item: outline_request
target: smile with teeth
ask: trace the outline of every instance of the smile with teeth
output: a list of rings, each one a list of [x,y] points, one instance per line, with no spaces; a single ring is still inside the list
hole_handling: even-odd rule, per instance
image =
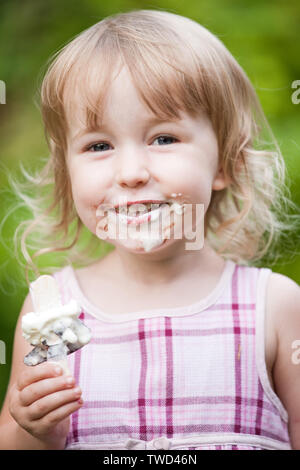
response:
[[[153,221],[157,219],[164,208],[165,212],[170,207],[168,203],[157,204],[153,203],[143,204],[133,204],[130,206],[120,206],[116,208],[116,212],[117,216],[121,222],[128,224],[138,225],[147,222]]]
[[[116,207],[113,211],[108,211],[112,217],[114,213],[116,217],[121,223],[127,224],[138,225],[143,223],[156,221],[159,218],[160,214],[166,215],[172,211],[175,211],[179,216],[184,211],[184,207],[177,203],[173,203],[166,202],[162,203],[155,203],[133,204],[129,206],[129,207],[125,205]]]

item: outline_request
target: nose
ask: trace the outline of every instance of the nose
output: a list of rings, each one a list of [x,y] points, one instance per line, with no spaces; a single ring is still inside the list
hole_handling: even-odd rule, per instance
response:
[[[146,184],[150,177],[148,167],[145,156],[142,152],[135,149],[129,149],[125,150],[118,155],[117,162],[117,166],[115,176],[116,181],[120,186],[125,187],[134,187],[138,185]]]

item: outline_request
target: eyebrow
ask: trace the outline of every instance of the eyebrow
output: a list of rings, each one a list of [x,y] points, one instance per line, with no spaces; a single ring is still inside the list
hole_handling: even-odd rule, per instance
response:
[[[104,122],[103,124],[94,127],[94,126],[87,128],[83,129],[75,134],[71,140],[73,141],[78,139],[87,134],[95,132],[108,132],[109,128]],[[156,124],[169,123],[179,122],[182,119],[176,117],[172,118],[164,119],[156,117],[152,118],[150,118],[145,121],[146,125],[150,125],[152,126]]]

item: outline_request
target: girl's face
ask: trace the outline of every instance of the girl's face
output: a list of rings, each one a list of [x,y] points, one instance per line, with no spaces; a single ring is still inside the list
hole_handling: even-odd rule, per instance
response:
[[[79,217],[89,230],[96,235],[98,222],[97,209],[103,205],[114,205],[128,201],[164,201],[173,200],[179,203],[202,204],[206,213],[211,199],[212,190],[220,190],[226,186],[222,171],[218,169],[218,149],[217,140],[209,119],[204,115],[194,118],[182,112],[178,121],[159,122],[140,99],[127,70],[124,66],[112,84],[106,99],[102,127],[95,132],[89,132],[76,121],[80,114],[74,114],[70,123],[71,129],[68,145],[67,164],[70,176],[73,199]],[[130,250],[143,250],[137,240],[113,239],[106,237],[108,242]],[[178,243],[178,240],[168,239],[164,245],[155,247],[155,251],[170,243]]]

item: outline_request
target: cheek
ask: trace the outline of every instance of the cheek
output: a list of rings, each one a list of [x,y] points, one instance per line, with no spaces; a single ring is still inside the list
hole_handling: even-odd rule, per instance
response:
[[[99,173],[95,171],[91,171],[91,169],[84,166],[78,167],[73,166],[70,170],[70,174],[73,200],[78,215],[83,222],[90,230],[94,229],[96,214],[96,210],[101,200],[104,196],[105,190],[105,182],[103,178],[99,178]]]
[[[190,197],[194,201],[208,205],[211,197],[213,177],[213,173],[210,167],[205,163],[196,161],[187,163],[187,161],[183,165],[178,165],[175,171],[170,172],[173,192],[181,193]]]

